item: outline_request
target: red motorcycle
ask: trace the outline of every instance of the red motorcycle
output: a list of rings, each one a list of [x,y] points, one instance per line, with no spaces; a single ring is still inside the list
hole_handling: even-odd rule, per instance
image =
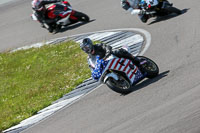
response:
[[[64,2],[58,2],[50,5],[46,7],[46,17],[50,20],[57,20],[52,23],[51,24],[51,28],[54,29],[59,29],[63,27],[61,26],[66,26],[72,24],[82,21],[83,22],[89,22],[89,16],[81,12],[79,12],[75,10],[73,10],[71,6],[67,1],[62,1]],[[38,21],[37,17],[37,13],[33,10],[32,19]],[[45,23],[42,24],[44,28],[49,29],[49,25],[48,25]],[[50,31],[48,32],[53,32],[51,31]]]

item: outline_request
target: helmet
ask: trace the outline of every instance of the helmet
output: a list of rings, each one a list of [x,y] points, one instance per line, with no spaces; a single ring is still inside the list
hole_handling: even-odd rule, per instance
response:
[[[32,4],[32,9],[35,10],[40,11],[44,8],[41,6],[40,7],[41,0],[33,0],[31,4]]]
[[[92,41],[90,40],[92,39],[86,38],[84,39],[83,39],[82,43],[80,45],[81,49],[88,54],[91,54],[93,50],[94,46]]]

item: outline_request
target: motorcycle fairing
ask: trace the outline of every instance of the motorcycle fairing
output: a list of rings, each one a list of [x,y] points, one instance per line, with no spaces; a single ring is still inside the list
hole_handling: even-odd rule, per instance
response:
[[[137,82],[144,77],[142,73],[140,71],[137,66],[133,64],[131,60],[123,58],[114,58],[110,60],[105,63],[104,64],[102,69],[101,64],[96,64],[97,67],[94,69],[99,69],[99,72],[104,74],[108,69],[118,71],[124,72],[129,80],[131,84],[133,84]],[[101,63],[104,61],[99,61],[101,62],[97,62],[97,63]],[[102,70],[103,68],[103,72]],[[102,75],[101,77],[103,77]]]
[[[111,62],[110,60],[110,64],[106,65],[109,67],[107,68],[113,70],[117,71],[121,71],[125,73],[129,80],[132,84],[137,81],[141,78],[143,77],[143,76],[137,66],[132,63],[132,61],[124,58],[114,58],[114,60],[113,58]],[[137,72],[137,76],[136,74]]]
[[[99,56],[96,56],[96,61],[94,70],[92,71],[92,75],[93,79],[99,80],[99,79],[101,76],[107,65],[109,61],[104,61],[102,58],[101,60]]]
[[[64,18],[71,14],[72,10],[72,8],[71,7],[61,3],[57,3],[55,4],[54,4],[50,6],[46,9],[48,10],[47,16],[48,14],[48,18],[53,19],[57,17],[57,16],[61,16],[59,17]]]

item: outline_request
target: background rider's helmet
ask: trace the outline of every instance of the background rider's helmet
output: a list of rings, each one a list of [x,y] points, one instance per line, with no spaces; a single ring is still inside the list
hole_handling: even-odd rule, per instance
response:
[[[40,11],[44,8],[40,5],[41,1],[42,0],[33,0],[31,4],[32,4],[32,9],[35,10]]]
[[[92,41],[90,40],[92,39],[86,38],[84,39],[83,39],[82,43],[80,45],[81,49],[88,54],[91,54],[93,50],[93,48],[94,46]]]

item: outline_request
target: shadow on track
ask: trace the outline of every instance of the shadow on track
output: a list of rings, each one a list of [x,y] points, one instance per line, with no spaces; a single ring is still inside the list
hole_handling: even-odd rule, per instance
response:
[[[189,10],[189,8],[187,9],[180,10],[182,11],[182,14],[178,14],[180,15],[173,13],[172,14],[165,16],[159,16],[154,19],[154,21],[152,21],[152,22],[147,25],[149,25],[163,21],[176,17],[181,15],[185,13]]]
[[[96,20],[94,19],[92,20],[91,20],[88,22],[80,22],[73,24],[67,26],[63,28],[59,31],[56,33],[60,33],[59,32],[61,33],[64,32],[68,30],[72,30],[86,24],[92,22]]]
[[[123,96],[127,95],[133,92],[143,88],[153,83],[158,81],[163,78],[167,76],[170,71],[169,70],[161,73],[156,77],[152,79],[147,79],[141,82],[140,82],[136,85],[131,88],[133,88],[132,92],[129,93],[124,95],[125,94],[120,94]]]

